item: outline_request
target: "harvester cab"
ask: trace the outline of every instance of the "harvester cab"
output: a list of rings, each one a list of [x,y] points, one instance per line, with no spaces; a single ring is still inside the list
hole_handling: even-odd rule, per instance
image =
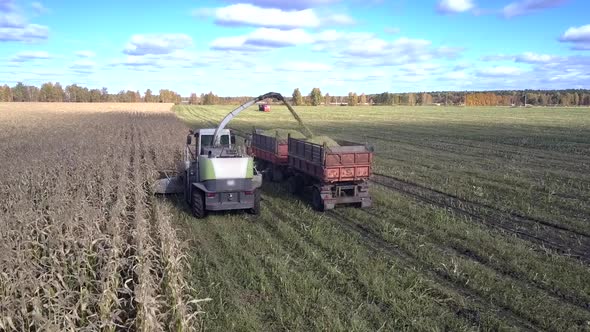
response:
[[[220,132],[219,139],[219,144],[215,147],[213,143],[214,141],[215,128],[208,128],[204,129],[198,129],[197,132],[189,131],[189,135],[187,137],[187,144],[191,146],[192,137],[196,137],[196,146],[194,147],[195,151],[198,151],[198,155],[204,155],[221,157],[221,153],[225,152],[228,155],[235,151],[235,146],[236,140],[235,135],[231,134],[230,129],[225,129]]]
[[[260,209],[260,194],[258,189],[262,184],[262,176],[254,170],[253,159],[236,147],[235,137],[229,129],[202,128],[189,132],[186,143],[182,171],[176,176],[158,180],[155,186],[155,193],[184,193],[185,199],[190,206],[194,215],[199,218],[205,217],[208,211],[235,210],[246,210],[253,214],[258,214]]]

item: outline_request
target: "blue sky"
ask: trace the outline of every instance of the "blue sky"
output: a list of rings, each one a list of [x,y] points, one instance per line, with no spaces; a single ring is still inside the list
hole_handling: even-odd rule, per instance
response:
[[[256,95],[269,91],[277,91],[290,95],[296,86],[306,93],[316,86],[333,95],[343,95],[351,91],[363,93],[457,90],[543,89],[590,88],[590,1],[586,0],[393,0],[319,0],[123,1],[30,1],[0,0],[0,84],[13,85],[20,81],[37,86],[48,81],[59,81],[63,86],[74,83],[92,88],[107,87],[110,92],[170,88],[184,95],[212,91],[222,96]]]

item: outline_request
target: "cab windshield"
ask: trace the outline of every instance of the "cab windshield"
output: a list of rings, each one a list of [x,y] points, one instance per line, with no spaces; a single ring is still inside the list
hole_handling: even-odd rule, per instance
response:
[[[213,139],[213,135],[202,135],[201,138],[201,146],[211,146],[212,144]],[[229,135],[222,135],[220,138],[220,144],[224,146],[228,146],[230,143]]]

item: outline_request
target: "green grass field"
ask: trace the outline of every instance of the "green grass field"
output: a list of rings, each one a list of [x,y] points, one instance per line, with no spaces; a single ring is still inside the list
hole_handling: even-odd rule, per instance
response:
[[[512,108],[378,107],[301,107],[295,109],[314,133],[336,138],[373,144],[377,152],[372,183],[373,209],[340,208],[326,213],[313,212],[308,202],[289,195],[281,184],[264,184],[262,214],[256,218],[242,213],[214,214],[202,221],[192,218],[187,207],[181,208],[174,217],[191,247],[192,281],[200,298],[209,297],[213,300],[205,305],[204,325],[210,330],[331,330],[354,331],[396,330],[590,330],[590,109]],[[258,128],[296,128],[297,123],[283,106],[274,106],[269,114],[246,109],[229,126],[245,132]],[[211,127],[232,109],[228,106],[175,106],[176,115],[192,127]]]

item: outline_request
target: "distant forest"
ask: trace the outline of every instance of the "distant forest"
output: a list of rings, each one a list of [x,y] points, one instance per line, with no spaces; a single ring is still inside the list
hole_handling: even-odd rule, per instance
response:
[[[590,90],[584,89],[552,90],[520,90],[484,91],[446,91],[407,93],[395,93],[385,92],[378,94],[368,94],[352,92],[344,96],[332,96],[327,93],[323,95],[319,88],[314,88],[309,94],[303,95],[298,88],[294,90],[289,102],[295,105],[307,105],[311,106],[328,105],[346,105],[350,106],[365,105],[405,105],[409,106],[422,105],[479,106],[590,106]],[[221,104],[238,104],[251,100],[250,96],[228,97],[220,97],[212,92],[198,95],[194,93],[184,97],[178,93],[167,89],[161,89],[157,95],[149,89],[142,93],[138,91],[120,91],[116,93],[109,93],[107,88],[97,89],[90,89],[73,84],[64,87],[59,83],[47,82],[38,87],[19,83],[12,87],[6,85],[0,86],[0,102],[125,102],[182,103],[206,105]]]

